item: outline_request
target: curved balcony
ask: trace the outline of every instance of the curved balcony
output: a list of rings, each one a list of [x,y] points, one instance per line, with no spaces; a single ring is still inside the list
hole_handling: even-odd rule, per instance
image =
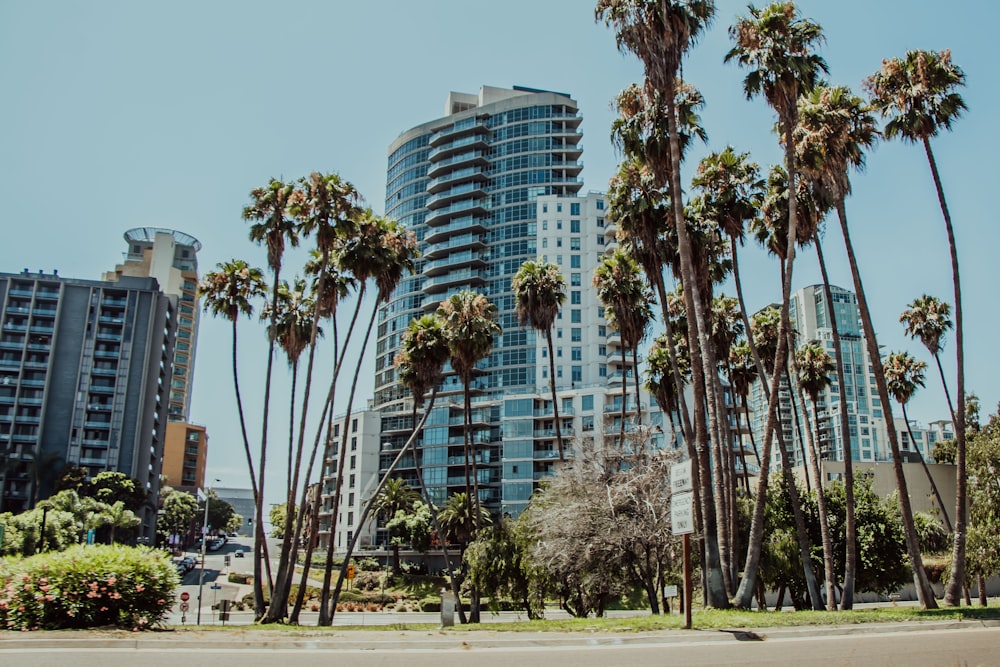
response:
[[[430,165],[427,174],[428,178],[435,179],[442,177],[449,172],[466,167],[486,167],[489,163],[485,152],[478,150],[464,152],[436,162]]]
[[[433,148],[445,143],[467,135],[482,134],[489,134],[489,129],[486,125],[486,117],[471,117],[456,122],[452,125],[444,128],[431,135],[429,142],[429,146]]]
[[[453,271],[441,276],[434,278],[425,281],[423,289],[426,294],[432,294],[446,291],[450,288],[462,285],[482,285],[486,282],[484,274],[480,270],[471,268],[458,271]]]
[[[431,245],[425,252],[424,257],[426,261],[437,259],[450,252],[460,249],[483,249],[487,245],[481,233],[486,229],[477,219],[475,223],[463,222],[457,226],[455,221],[444,227],[434,229],[434,234],[426,236],[424,241]]]
[[[428,192],[432,194],[436,194],[445,191],[450,187],[470,180],[484,182],[489,179],[483,168],[479,166],[471,166],[451,171],[429,181],[427,188]]]
[[[426,207],[431,210],[439,209],[447,205],[464,198],[473,197],[485,197],[484,184],[481,182],[471,182],[469,183],[459,184],[452,188],[431,197],[426,202]]]
[[[441,259],[430,261],[425,263],[422,275],[426,277],[431,277],[439,275],[455,269],[467,267],[477,267],[482,268],[487,265],[486,258],[479,252],[469,250],[453,253]]]
[[[577,144],[565,143],[567,144],[554,146],[551,149],[554,154],[562,155],[564,160],[570,161],[574,161],[581,157],[583,152],[583,147]]]
[[[456,140],[442,145],[431,150],[428,156],[429,161],[436,162],[444,158],[452,156],[470,150],[487,150],[489,145],[488,137],[484,135],[474,135],[456,139]]]
[[[426,224],[432,227],[446,223],[456,217],[466,215],[484,215],[489,211],[488,201],[484,198],[478,199],[465,199],[454,203],[446,207],[429,212],[425,220]]]

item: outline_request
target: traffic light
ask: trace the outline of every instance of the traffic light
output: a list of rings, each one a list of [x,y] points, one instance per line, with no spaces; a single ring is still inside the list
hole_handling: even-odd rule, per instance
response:
[[[252,518],[248,518],[247,521],[248,526],[252,526],[253,524],[253,518],[251,517]]]

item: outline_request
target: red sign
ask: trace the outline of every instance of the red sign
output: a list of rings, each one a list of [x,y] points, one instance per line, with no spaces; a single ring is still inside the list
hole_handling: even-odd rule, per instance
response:
[[[191,595],[187,592],[182,592],[180,596],[180,599],[185,602],[189,600],[190,596]]]

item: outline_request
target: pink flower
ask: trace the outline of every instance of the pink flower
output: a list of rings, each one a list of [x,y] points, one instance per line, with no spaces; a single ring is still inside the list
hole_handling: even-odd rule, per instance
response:
[[[108,585],[114,585],[117,581],[116,577],[112,576],[113,577],[109,577],[107,581]]]
[[[141,592],[144,590],[144,586],[141,584],[137,584],[136,587],[136,592]]]

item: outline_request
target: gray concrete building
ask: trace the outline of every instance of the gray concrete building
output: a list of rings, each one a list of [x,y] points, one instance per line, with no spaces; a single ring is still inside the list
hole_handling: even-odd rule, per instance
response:
[[[159,492],[176,316],[175,301],[161,292],[155,279],[124,277],[115,282],[68,279],[55,274],[25,272],[18,274],[0,273],[0,454],[5,460],[0,479],[0,511],[23,511],[49,495],[60,470],[69,464],[83,466],[91,477],[103,471],[119,471],[137,480],[154,500]],[[142,537],[153,537],[157,510],[152,502],[139,510]]]

